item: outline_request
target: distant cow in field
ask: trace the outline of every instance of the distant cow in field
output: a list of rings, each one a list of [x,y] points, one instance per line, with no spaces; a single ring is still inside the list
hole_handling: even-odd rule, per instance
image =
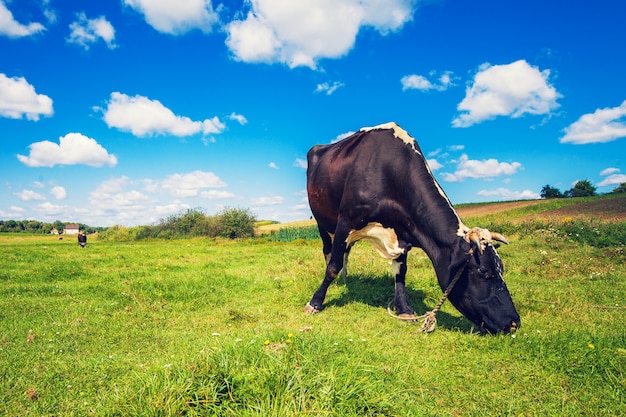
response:
[[[395,123],[366,128],[334,144],[315,146],[308,152],[307,187],[309,202],[323,242],[323,251],[327,265],[324,280],[304,309],[307,314],[321,311],[328,287],[339,274],[344,273],[351,247],[359,240],[370,241],[384,258],[391,259],[395,280],[395,308],[397,315],[407,318],[414,317],[414,312],[407,299],[405,284],[407,253],[413,247],[423,248],[433,264],[440,287],[448,292],[450,301],[462,314],[479,327],[481,334],[515,331],[520,325],[520,319],[503,278],[503,264],[496,250],[496,241],[508,243],[502,235],[479,228],[470,228],[464,225],[444,192],[434,177],[418,144],[408,133]]]
[[[82,232],[77,235],[78,243],[78,244],[81,248],[85,248],[87,244],[87,237],[85,233]]]

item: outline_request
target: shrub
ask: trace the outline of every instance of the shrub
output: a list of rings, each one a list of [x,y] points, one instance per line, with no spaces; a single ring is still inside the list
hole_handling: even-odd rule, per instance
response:
[[[219,225],[218,235],[232,239],[250,237],[254,237],[254,226],[257,218],[247,209],[233,208],[226,208],[217,216]]]

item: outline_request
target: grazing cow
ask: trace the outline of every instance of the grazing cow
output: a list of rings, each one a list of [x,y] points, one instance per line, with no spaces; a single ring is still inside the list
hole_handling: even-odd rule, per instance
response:
[[[81,232],[77,235],[78,237],[78,243],[81,248],[85,248],[87,244],[87,238],[86,234]]]
[[[478,228],[471,229],[463,224],[441,187],[433,176],[418,144],[408,133],[394,122],[363,129],[337,143],[315,146],[308,151],[307,188],[309,202],[323,242],[323,251],[327,265],[324,280],[304,309],[307,314],[321,311],[328,287],[340,273],[344,273],[350,249],[356,241],[365,240],[374,244],[381,256],[392,260],[392,268],[395,275],[395,310],[399,317],[414,317],[414,311],[408,303],[405,285],[407,252],[413,247],[423,248],[433,264],[440,287],[445,290],[456,276],[458,280],[449,294],[449,299],[462,314],[479,327],[481,334],[515,331],[520,325],[520,319],[503,278],[503,264],[497,253],[495,240],[507,243],[503,235]]]

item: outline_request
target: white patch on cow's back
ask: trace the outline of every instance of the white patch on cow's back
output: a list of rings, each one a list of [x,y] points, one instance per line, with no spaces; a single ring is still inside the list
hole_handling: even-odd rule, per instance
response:
[[[394,131],[394,137],[395,137],[401,140],[405,143],[411,146],[412,148],[417,154],[422,155],[415,145],[415,139],[408,134],[408,132],[403,129],[397,124],[394,122],[390,122],[376,126],[360,128],[360,131],[368,131],[380,129],[389,129]]]
[[[396,259],[406,251],[399,246],[398,238],[393,228],[386,228],[379,223],[368,223],[365,227],[359,230],[352,230],[349,234],[346,240],[346,243],[349,247],[358,241],[365,240],[371,242],[382,257],[388,259]]]

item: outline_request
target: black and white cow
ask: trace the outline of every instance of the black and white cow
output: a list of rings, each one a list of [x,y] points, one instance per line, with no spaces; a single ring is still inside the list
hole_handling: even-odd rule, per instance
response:
[[[81,248],[85,248],[87,244],[87,237],[85,233],[81,232],[77,235],[78,241],[78,243]]]
[[[359,240],[371,241],[382,256],[391,260],[395,278],[395,308],[398,316],[410,317],[415,313],[408,302],[405,286],[407,252],[413,247],[421,247],[432,261],[440,287],[444,290],[459,272],[460,278],[449,294],[450,301],[465,316],[479,327],[482,334],[514,331],[522,324],[503,278],[503,264],[496,251],[495,240],[508,243],[502,235],[478,228],[471,229],[463,224],[446,195],[432,174],[418,144],[408,133],[394,122],[364,129],[334,144],[314,146],[308,153],[307,188],[310,206],[319,228],[327,265],[324,281],[304,309],[307,314],[321,311],[328,287],[340,273],[344,273],[350,248]]]

